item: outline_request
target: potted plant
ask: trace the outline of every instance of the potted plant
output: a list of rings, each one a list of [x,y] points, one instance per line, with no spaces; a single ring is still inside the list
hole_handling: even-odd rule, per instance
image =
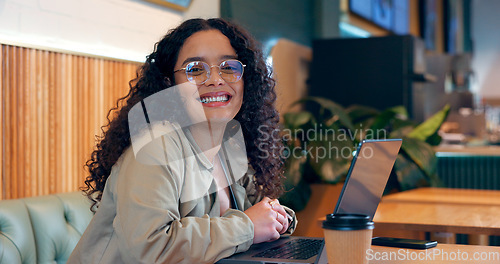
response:
[[[280,199],[282,203],[298,211],[302,210],[306,205],[311,194],[310,183],[327,183],[332,184],[343,182],[347,174],[352,158],[352,152],[363,139],[403,138],[403,143],[387,185],[385,193],[405,190],[426,186],[440,186],[436,171],[437,160],[432,146],[439,145],[441,139],[437,133],[441,125],[446,118],[449,111],[449,106],[445,106],[442,110],[420,124],[409,119],[406,109],[402,106],[397,106],[381,111],[369,107],[356,105],[345,108],[328,99],[319,97],[307,97],[294,104],[310,104],[316,106],[316,110],[285,113],[283,126],[282,130],[285,148],[282,153],[285,160],[285,195]]]

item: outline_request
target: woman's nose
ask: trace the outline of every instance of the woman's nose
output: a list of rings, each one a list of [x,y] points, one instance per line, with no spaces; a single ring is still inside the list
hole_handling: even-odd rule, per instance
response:
[[[212,66],[209,77],[205,83],[203,83],[207,86],[213,85],[214,86],[219,86],[224,84],[224,80],[222,78],[219,74],[219,68],[216,66]]]

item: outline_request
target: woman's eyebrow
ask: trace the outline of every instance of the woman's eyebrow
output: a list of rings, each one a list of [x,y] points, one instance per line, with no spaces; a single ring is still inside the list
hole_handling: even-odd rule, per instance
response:
[[[236,55],[224,55],[219,58],[223,59],[236,59],[239,57]]]
[[[186,59],[185,59],[181,65],[184,65],[190,62],[197,61],[205,61],[205,58],[203,57],[190,57]],[[220,57],[220,60],[231,59],[236,59],[239,57],[236,55],[224,55]]]
[[[181,65],[184,65],[189,62],[198,61],[204,61],[204,58],[202,57],[190,57],[186,59]]]

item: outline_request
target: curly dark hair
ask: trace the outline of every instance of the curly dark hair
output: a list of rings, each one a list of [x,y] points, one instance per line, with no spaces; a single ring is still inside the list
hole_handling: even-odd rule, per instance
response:
[[[244,77],[244,94],[242,107],[235,118],[241,125],[245,141],[249,163],[256,172],[254,182],[260,194],[274,198],[279,197],[283,192],[282,178],[283,174],[283,161],[280,157],[279,152],[282,148],[282,142],[273,136],[278,129],[279,115],[274,105],[276,100],[275,82],[271,75],[271,71],[266,64],[259,45],[248,32],[234,24],[219,18],[212,19],[192,19],[184,22],[176,28],[171,30],[156,44],[153,52],[147,57],[146,61],[137,72],[137,77],[129,82],[130,89],[127,95],[117,100],[117,105],[108,112],[108,124],[102,127],[103,135],[99,138],[96,147],[86,165],[90,175],[86,178],[85,185],[82,189],[93,202],[91,210],[95,211],[112,168],[122,154],[131,144],[128,117],[130,109],[145,98],[164,89],[171,87],[174,83],[174,67],[180,50],[187,38],[197,32],[212,29],[218,30],[228,38],[240,61],[246,65]],[[111,112],[114,117],[110,120]]]

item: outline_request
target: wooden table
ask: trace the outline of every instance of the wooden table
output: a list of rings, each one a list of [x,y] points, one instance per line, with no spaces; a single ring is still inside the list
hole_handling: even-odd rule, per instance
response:
[[[492,205],[474,205],[452,204],[426,203],[410,202],[412,203],[396,202],[384,202],[380,203],[374,218],[375,226],[375,235],[380,236],[392,236],[399,237],[396,235],[379,234],[383,231],[397,231],[432,232],[458,234],[500,235],[500,207]],[[439,242],[454,243],[454,239],[443,240],[438,236],[431,238]],[[319,219],[319,225],[324,219],[324,217]],[[422,239],[422,237],[413,237],[418,238]]]
[[[452,204],[483,205],[496,205],[500,206],[500,191],[496,190],[459,189],[447,188],[419,188],[412,190],[406,191],[384,196],[382,199],[383,202],[410,202],[429,203]]]
[[[425,238],[425,232],[431,232],[431,239],[450,244],[455,243],[455,234],[469,234],[469,244],[482,245],[489,245],[489,235],[500,235],[500,191],[488,190],[455,189],[439,188],[421,188],[390,195],[384,196],[374,217],[375,226],[374,235],[422,239]],[[324,218],[319,220],[319,227]]]
[[[433,232],[445,232],[467,234],[477,234],[500,235],[500,207],[488,205],[468,205],[458,204],[420,203],[414,202],[410,203],[392,202],[381,202],[375,215],[374,220],[376,228],[385,229],[400,229]]]
[[[488,235],[500,235],[500,191],[487,190],[454,189],[442,188],[422,188],[389,195],[384,197],[378,208],[374,220],[378,229],[394,229],[433,232],[471,234],[469,243],[487,245],[488,243]],[[448,235],[438,240],[454,243],[454,236]]]
[[[370,261],[369,264],[402,264],[409,263],[442,264],[454,263],[487,264],[500,263],[500,247],[463,245],[445,244],[438,244],[437,247],[426,250],[417,250],[396,248],[372,246],[372,250],[367,252],[367,257]]]

